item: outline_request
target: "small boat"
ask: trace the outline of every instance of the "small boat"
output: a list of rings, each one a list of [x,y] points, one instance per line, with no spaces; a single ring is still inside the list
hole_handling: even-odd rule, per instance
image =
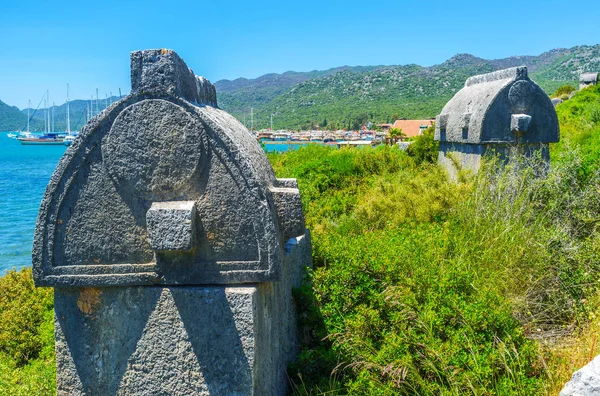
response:
[[[13,133],[9,133],[7,134],[8,138],[16,139],[18,135],[18,134]]]
[[[66,101],[67,107],[67,125],[66,136],[64,136],[63,143],[66,146],[70,146],[78,135],[78,133],[76,132],[71,132],[70,125],[70,111],[69,90],[69,84],[67,84],[67,103]]]
[[[23,145],[64,145],[64,138],[59,136],[59,134],[53,133],[50,133],[35,137],[17,137],[16,139]]]
[[[64,137],[63,143],[65,146],[69,146],[73,143],[75,139],[78,135],[76,134],[70,134]]]

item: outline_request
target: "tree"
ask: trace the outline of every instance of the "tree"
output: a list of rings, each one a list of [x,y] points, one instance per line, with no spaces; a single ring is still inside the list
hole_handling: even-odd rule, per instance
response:
[[[388,136],[390,139],[390,143],[391,145],[395,144],[397,140],[407,136],[406,135],[402,130],[401,128],[390,128],[388,132]]]

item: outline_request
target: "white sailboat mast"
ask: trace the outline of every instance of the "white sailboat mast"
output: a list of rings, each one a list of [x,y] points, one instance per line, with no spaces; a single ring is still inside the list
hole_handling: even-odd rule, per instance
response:
[[[66,129],[67,134],[70,134],[70,118],[69,99],[69,84],[67,84],[67,131]]]
[[[46,130],[48,134],[50,131],[50,105],[49,94],[49,90],[47,90],[47,96],[46,94],[47,100],[46,104],[47,112],[47,123]]]
[[[30,131],[30,115],[31,101],[29,98],[28,104],[27,121],[27,133],[31,132]]]
[[[47,133],[47,127],[48,123],[47,122],[47,99],[44,99],[44,132]]]

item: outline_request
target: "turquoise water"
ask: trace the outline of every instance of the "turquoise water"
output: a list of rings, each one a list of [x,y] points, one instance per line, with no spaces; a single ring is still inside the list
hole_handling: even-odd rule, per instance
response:
[[[9,269],[31,265],[31,254],[35,224],[40,203],[49,180],[61,156],[66,150],[66,146],[22,146],[17,140],[8,138],[6,132],[0,132],[0,274]]]
[[[289,150],[294,150],[300,147],[305,146],[311,144],[318,144],[323,145],[323,143],[286,143],[282,143],[280,142],[276,143],[272,143],[264,142],[263,144],[265,152],[270,152],[274,151],[281,152],[285,152]]]

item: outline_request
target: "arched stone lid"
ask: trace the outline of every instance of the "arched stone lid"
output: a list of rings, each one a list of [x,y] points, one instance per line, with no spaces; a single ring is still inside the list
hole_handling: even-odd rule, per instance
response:
[[[559,138],[559,126],[555,110],[549,97],[536,83],[529,79],[526,67],[516,67],[468,78],[465,85],[445,106],[436,120],[436,128],[435,139],[441,141],[472,144],[499,143],[544,143],[557,142]]]
[[[593,73],[582,73],[580,76],[580,83],[589,84],[596,84],[598,81],[598,74],[600,73],[595,72]]]
[[[170,50],[134,51],[131,56],[132,93],[110,106],[89,122],[60,161],[49,183],[41,205],[35,232],[33,255],[34,280],[38,286],[104,286],[158,284],[220,284],[275,281],[279,279],[285,239],[304,234],[304,221],[298,189],[278,182],[271,166],[256,139],[232,116],[218,108],[214,86],[205,78],[195,76],[176,53]]]

